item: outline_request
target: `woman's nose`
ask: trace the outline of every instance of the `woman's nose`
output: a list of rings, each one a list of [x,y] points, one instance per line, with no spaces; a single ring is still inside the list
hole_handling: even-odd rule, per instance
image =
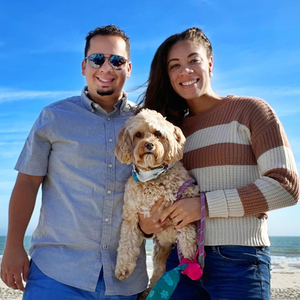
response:
[[[183,67],[180,73],[181,74],[183,74],[184,75],[193,73],[195,71],[191,68],[186,66],[187,67]]]

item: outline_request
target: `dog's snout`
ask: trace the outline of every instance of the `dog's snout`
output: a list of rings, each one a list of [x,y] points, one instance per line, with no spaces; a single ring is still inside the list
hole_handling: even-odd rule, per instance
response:
[[[154,146],[154,144],[149,142],[147,142],[146,141],[145,146],[148,150],[153,150]]]

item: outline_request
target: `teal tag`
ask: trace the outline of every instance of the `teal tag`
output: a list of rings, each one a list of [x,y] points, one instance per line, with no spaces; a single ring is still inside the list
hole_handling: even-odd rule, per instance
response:
[[[152,289],[148,296],[147,296],[146,300],[154,299],[155,300],[167,300],[170,298],[174,291],[180,279],[180,275],[182,271],[186,268],[188,264],[183,264],[169,271],[164,273],[164,274],[158,281]]]

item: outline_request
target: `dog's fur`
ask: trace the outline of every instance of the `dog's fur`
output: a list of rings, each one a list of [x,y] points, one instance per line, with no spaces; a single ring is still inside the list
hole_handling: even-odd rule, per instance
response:
[[[124,128],[119,132],[115,153],[119,161],[123,163],[133,163],[138,169],[147,170],[155,169],[163,164],[174,165],[167,173],[161,174],[158,178],[145,182],[135,182],[133,177],[129,178],[125,188],[123,215],[123,220],[121,228],[121,235],[118,250],[118,254],[115,274],[118,279],[122,280],[128,277],[133,271],[136,265],[136,259],[140,252],[140,247],[144,238],[143,234],[138,227],[138,213],[142,213],[145,217],[150,217],[150,212],[152,207],[158,199],[163,197],[164,201],[159,209],[161,211],[175,202],[177,193],[179,189],[190,177],[188,172],[179,161],[183,155],[183,146],[185,142],[185,138],[180,129],[169,122],[160,114],[154,110],[144,109],[127,121]],[[151,289],[165,271],[165,264],[173,243],[178,239],[181,251],[184,257],[192,259],[197,249],[197,240],[195,224],[189,224],[179,231],[174,231],[174,226],[170,226],[162,232],[153,236],[155,240],[153,254],[153,274],[151,279],[149,288]],[[182,197],[194,197],[198,195],[199,191],[198,186],[190,185],[183,193]],[[148,148],[149,143],[153,144],[153,150]]]

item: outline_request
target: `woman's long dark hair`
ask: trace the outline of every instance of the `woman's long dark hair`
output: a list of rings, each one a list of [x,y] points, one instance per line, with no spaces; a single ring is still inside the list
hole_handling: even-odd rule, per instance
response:
[[[170,82],[167,69],[167,60],[169,52],[174,45],[179,41],[186,41],[197,42],[204,46],[207,52],[209,58],[212,54],[212,47],[210,42],[201,29],[193,27],[179,34],[173,35],[164,41],[157,50],[152,61],[147,87],[146,91],[140,96],[142,106],[146,108],[153,109],[159,112],[175,125],[180,126],[184,117],[188,112],[188,106],[185,99],[179,96],[174,90]]]

